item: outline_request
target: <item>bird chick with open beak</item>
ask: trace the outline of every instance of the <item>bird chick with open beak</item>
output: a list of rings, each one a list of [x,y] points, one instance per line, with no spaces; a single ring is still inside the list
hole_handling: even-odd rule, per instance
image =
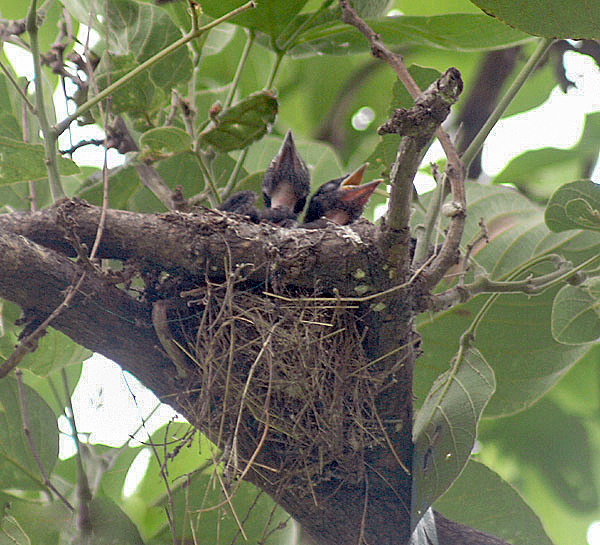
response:
[[[319,187],[310,200],[304,220],[303,227],[318,227],[325,226],[318,220],[326,219],[339,225],[346,225],[355,221],[362,215],[365,206],[376,188],[383,180],[379,179],[361,185],[364,173],[369,163],[365,163],[351,174],[327,182]]]

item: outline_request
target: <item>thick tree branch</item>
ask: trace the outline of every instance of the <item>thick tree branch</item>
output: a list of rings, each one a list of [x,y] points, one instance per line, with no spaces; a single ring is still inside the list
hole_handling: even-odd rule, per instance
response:
[[[325,230],[285,229],[266,224],[253,225],[238,216],[213,210],[199,209],[197,213],[185,214],[174,212],[162,214],[143,214],[117,210],[107,210],[105,230],[96,257],[138,261],[164,271],[181,271],[190,276],[224,278],[226,268],[246,267],[245,274],[249,280],[264,281],[267,276],[272,276],[282,283],[310,289],[319,288],[329,292],[335,286],[342,295],[356,295],[357,284],[374,285],[374,279],[371,275],[378,258],[375,246],[376,227],[368,222],[358,222],[348,227],[330,226]],[[0,215],[0,231],[23,235],[33,241],[71,256],[76,255],[68,239],[68,231],[74,231],[81,242],[91,247],[94,241],[102,209],[77,200],[63,201],[52,207],[35,213],[18,212]]]
[[[87,273],[77,292],[66,309],[56,316],[52,325],[78,343],[119,363],[122,367],[141,379],[145,384],[164,400],[176,392],[174,382],[168,378],[177,375],[174,366],[163,354],[152,326],[150,305],[136,300],[91,273]],[[0,267],[3,273],[0,277],[0,296],[19,305],[30,319],[32,316],[44,318],[61,305],[66,290],[77,283],[85,271],[82,267],[68,258],[32,242],[24,237],[0,231]]]

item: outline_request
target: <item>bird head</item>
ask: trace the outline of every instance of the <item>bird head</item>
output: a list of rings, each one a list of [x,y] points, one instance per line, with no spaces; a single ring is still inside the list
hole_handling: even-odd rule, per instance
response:
[[[362,184],[362,179],[368,164],[367,162],[349,175],[329,181],[319,187],[311,199],[305,216],[304,223],[309,223],[324,217],[340,225],[345,225],[357,220],[361,216],[365,206],[376,188],[384,180],[380,179]]]
[[[263,177],[262,186],[263,197],[266,208],[288,208],[295,216],[303,210],[310,188],[310,177],[306,165],[300,156],[295,145],[291,131],[288,131],[279,151],[271,162]]]

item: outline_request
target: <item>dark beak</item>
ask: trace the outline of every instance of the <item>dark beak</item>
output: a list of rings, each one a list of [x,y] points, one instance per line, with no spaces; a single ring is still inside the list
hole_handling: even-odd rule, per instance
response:
[[[288,131],[278,153],[273,160],[266,173],[263,182],[263,192],[266,206],[271,208],[284,207],[288,208],[297,214],[303,209],[310,187],[309,175],[308,170],[297,150],[291,131]]]

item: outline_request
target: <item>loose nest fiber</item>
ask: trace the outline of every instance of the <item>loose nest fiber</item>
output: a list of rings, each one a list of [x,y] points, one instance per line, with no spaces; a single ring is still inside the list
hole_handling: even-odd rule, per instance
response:
[[[227,464],[240,473],[252,459],[271,467],[270,480],[288,488],[293,480],[303,487],[317,485],[332,478],[361,483],[364,473],[363,454],[366,450],[385,443],[385,435],[375,409],[375,396],[385,381],[383,373],[368,362],[363,349],[363,327],[360,307],[334,300],[326,301],[305,297],[287,298],[265,295],[257,288],[243,290],[233,282],[226,284],[210,284],[192,291],[187,301],[189,310],[198,318],[193,331],[187,331],[187,350],[196,367],[193,385],[199,396],[194,401],[193,413],[212,439],[231,449]]]

